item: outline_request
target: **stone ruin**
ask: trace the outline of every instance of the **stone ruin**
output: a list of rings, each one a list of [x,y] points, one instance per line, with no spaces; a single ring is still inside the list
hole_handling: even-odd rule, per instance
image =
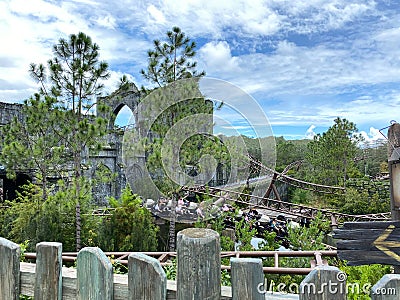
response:
[[[126,106],[134,113],[139,100],[139,90],[132,84],[129,88],[123,91],[117,91],[109,96],[97,99],[100,103],[106,101],[111,110],[107,113],[100,115],[108,120],[108,126],[109,132],[106,137],[106,144],[99,152],[93,155],[89,155],[88,161],[84,162],[84,174],[89,177],[94,177],[99,169],[107,169],[113,174],[115,174],[115,179],[108,183],[100,183],[95,185],[93,189],[93,194],[95,202],[99,205],[105,205],[107,202],[106,197],[110,196],[119,197],[122,190],[126,185],[127,180],[125,175],[125,171],[122,159],[122,143],[125,128],[118,128],[114,125],[116,117],[123,107]],[[0,188],[2,188],[2,199],[11,199],[15,198],[17,188],[29,181],[35,182],[35,177],[33,172],[25,173],[17,173],[16,180],[11,180],[6,177],[6,171],[4,166],[0,166]],[[23,120],[22,110],[22,104],[17,104],[0,102],[0,127],[8,123],[16,116],[18,119]],[[134,176],[139,178],[143,172],[144,158],[138,159],[135,164],[131,166],[132,170],[130,171]],[[138,116],[135,116],[136,121]]]

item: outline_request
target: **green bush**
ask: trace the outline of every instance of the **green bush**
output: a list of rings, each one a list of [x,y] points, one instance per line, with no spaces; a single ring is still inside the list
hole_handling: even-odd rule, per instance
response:
[[[67,187],[60,181],[58,185],[58,190],[49,194],[45,201],[42,196],[42,190],[37,186],[33,184],[28,184],[23,187],[21,193],[17,193],[17,199],[4,203],[10,207],[2,212],[0,218],[1,235],[6,238],[11,240],[16,243],[22,243],[28,239],[30,242],[27,251],[35,251],[36,244],[43,241],[54,242],[59,242],[63,244],[63,251],[76,251],[76,224],[75,211],[76,203],[74,189],[73,185]],[[97,221],[91,214],[92,207],[90,203],[91,200],[88,186],[82,185],[80,202],[81,206],[81,235],[82,245],[87,246],[93,246],[93,239],[97,230]]]
[[[111,206],[114,210],[109,218],[103,218],[99,229],[99,233],[97,237],[98,246],[105,251],[157,251],[157,234],[159,230],[158,226],[154,224],[151,212],[145,208],[141,206],[142,201],[140,197],[132,193],[130,188],[126,187],[123,191],[120,199],[111,198],[109,201]]]
[[[341,262],[339,267],[342,271],[346,273],[347,277],[347,284],[350,288],[348,290],[347,299],[352,300],[366,300],[370,299],[370,291],[373,285],[377,283],[384,275],[392,272],[391,266],[387,266],[376,264],[371,265],[353,266],[347,266],[345,262]],[[355,284],[360,289],[351,288]]]

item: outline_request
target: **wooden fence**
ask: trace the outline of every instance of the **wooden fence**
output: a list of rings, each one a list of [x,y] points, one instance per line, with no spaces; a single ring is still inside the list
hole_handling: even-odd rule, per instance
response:
[[[346,275],[334,266],[318,266],[309,273],[299,287],[289,286],[289,290],[298,288],[299,294],[287,294],[271,293],[264,279],[261,258],[231,258],[231,279],[232,287],[221,287],[220,258],[220,243],[218,234],[210,229],[189,228],[177,233],[177,281],[167,281],[165,273],[157,259],[138,253],[131,254],[128,259],[128,275],[113,274],[112,263],[99,248],[89,247],[82,249],[78,255],[76,269],[62,267],[62,244],[43,242],[36,245],[37,256],[36,264],[20,262],[20,247],[16,244],[0,237],[0,300],[18,300],[20,294],[32,296],[37,300],[83,299],[81,300],[120,299],[142,300],[175,299],[183,300],[190,299],[232,299],[236,300],[287,299],[326,299],[333,300],[346,299]],[[383,277],[371,290],[372,299],[399,299],[400,291],[400,275],[390,274]]]

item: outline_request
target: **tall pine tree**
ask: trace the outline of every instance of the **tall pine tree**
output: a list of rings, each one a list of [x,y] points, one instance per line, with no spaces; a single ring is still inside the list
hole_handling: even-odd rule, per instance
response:
[[[93,114],[97,96],[101,93],[104,86],[101,82],[109,77],[108,64],[99,60],[99,46],[86,34],[81,32],[77,34],[71,34],[68,39],[61,38],[53,48],[54,57],[48,61],[48,75],[43,65],[31,64],[30,71],[33,78],[41,84],[40,94],[50,97],[54,97],[56,101],[55,106],[62,107],[66,110],[60,122],[59,136],[63,137],[63,141],[72,160],[73,170],[73,182],[75,186],[76,208],[76,247],[78,251],[81,247],[80,234],[81,221],[80,216],[80,207],[81,187],[83,178],[82,165],[88,157],[88,150],[99,148],[99,139],[106,134],[106,120]],[[97,105],[96,110],[100,111],[106,108]]]
[[[357,146],[358,142],[362,139],[361,135],[357,134],[357,128],[355,124],[345,119],[338,118],[334,119],[334,124],[324,133],[315,135],[314,140],[308,144],[308,150],[306,156],[307,161],[312,165],[312,173],[313,178],[308,179],[312,181],[323,184],[336,186],[337,185],[345,185],[346,180],[352,172],[356,171],[354,160],[358,149]]]

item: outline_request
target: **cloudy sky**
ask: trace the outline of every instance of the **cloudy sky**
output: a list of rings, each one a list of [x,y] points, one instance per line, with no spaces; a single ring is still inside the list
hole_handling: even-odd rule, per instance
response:
[[[356,123],[359,129],[371,140],[380,136],[378,129],[388,126],[392,120],[400,120],[400,0],[371,1],[367,0],[323,0],[291,1],[279,0],[255,1],[241,0],[223,1],[187,0],[132,1],[80,0],[59,1],[55,0],[1,0],[0,5],[0,102],[21,102],[38,89],[27,72],[30,62],[44,63],[52,56],[51,47],[61,37],[67,38],[69,34],[82,31],[89,35],[100,47],[101,58],[109,63],[112,76],[107,85],[108,91],[112,91],[121,75],[126,74],[138,85],[148,85],[140,75],[140,70],[146,67],[146,51],[152,48],[153,39],[163,39],[165,32],[174,26],[178,26],[197,43],[197,57],[199,68],[205,70],[208,76],[230,82],[249,94],[258,102],[264,111],[275,135],[290,138],[303,138],[326,130],[336,117],[346,118]],[[237,128],[246,133],[247,128],[238,122]],[[220,115],[233,114],[225,109]]]

